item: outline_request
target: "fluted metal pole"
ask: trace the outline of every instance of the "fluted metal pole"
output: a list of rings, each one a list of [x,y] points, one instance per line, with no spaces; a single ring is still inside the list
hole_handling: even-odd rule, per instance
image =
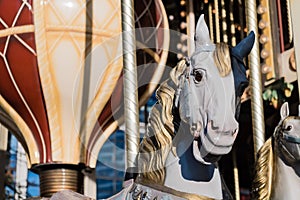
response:
[[[258,26],[257,19],[257,11],[256,0],[247,0],[246,5],[247,26],[249,31],[254,31],[256,38],[253,48],[250,54],[250,75],[251,97],[251,101],[252,123],[253,130],[254,152],[254,157],[256,158],[257,153],[265,141],[265,134],[264,117],[263,112],[262,89],[262,83],[260,66],[259,47],[258,41],[257,39],[258,35],[257,24]]]
[[[127,168],[136,167],[135,162],[136,156],[138,152],[139,138],[139,123],[138,100],[137,73],[135,47],[135,43],[136,41],[135,36],[134,9],[134,5],[133,0],[121,0],[122,17],[123,43],[123,47],[124,85],[124,97],[125,121],[126,143],[126,150]]]

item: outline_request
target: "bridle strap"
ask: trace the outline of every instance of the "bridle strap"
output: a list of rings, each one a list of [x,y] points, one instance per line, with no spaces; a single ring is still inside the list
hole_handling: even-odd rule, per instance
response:
[[[288,134],[286,133],[285,132],[285,128],[284,130],[282,126],[283,122],[288,118],[283,118],[285,119],[280,120],[280,122],[279,122],[277,127],[276,127],[274,132],[274,136],[277,137],[281,135],[283,140],[284,139],[287,142],[291,143],[300,144],[300,137],[296,137]]]
[[[298,144],[300,144],[300,138],[299,137],[295,137],[287,134],[286,133],[282,133],[283,135],[283,139],[287,141],[288,142]]]

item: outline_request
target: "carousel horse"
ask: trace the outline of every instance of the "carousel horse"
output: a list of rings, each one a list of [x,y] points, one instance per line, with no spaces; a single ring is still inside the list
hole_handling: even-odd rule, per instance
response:
[[[282,105],[280,112],[281,119],[274,132],[273,136],[267,140],[258,153],[255,169],[252,193],[252,199],[266,200],[270,199],[279,200],[298,200],[300,197],[300,124],[300,116],[289,116],[289,107],[287,102]]]
[[[111,199],[204,199],[226,199],[222,192],[222,182],[217,162],[221,156],[230,152],[238,132],[237,116],[239,111],[240,97],[248,83],[246,76],[246,70],[243,59],[248,55],[252,48],[255,37],[253,31],[235,47],[231,48],[225,44],[213,44],[210,40],[208,28],[204,20],[204,16],[202,14],[197,22],[195,38],[195,51],[191,57],[181,60],[170,73],[170,78],[161,84],[156,93],[158,101],[152,108],[148,121],[147,130],[139,148],[139,153],[136,160],[138,168],[138,176],[125,182],[125,188]]]

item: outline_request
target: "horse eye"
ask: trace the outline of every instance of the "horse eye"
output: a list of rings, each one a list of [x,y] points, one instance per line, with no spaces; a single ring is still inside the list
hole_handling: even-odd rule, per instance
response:
[[[285,130],[287,131],[291,131],[293,127],[291,126],[293,125],[288,125]]]
[[[202,73],[198,71],[195,71],[194,74],[195,79],[197,82],[201,82],[201,81],[203,77]]]

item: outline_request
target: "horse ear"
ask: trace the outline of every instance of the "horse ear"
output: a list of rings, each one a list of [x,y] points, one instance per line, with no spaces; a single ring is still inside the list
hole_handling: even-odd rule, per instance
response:
[[[196,50],[202,45],[209,45],[213,43],[211,42],[208,28],[204,19],[204,15],[202,13],[198,20],[196,28],[195,36],[194,41],[195,39],[195,44]]]
[[[281,119],[283,119],[289,116],[289,107],[288,102],[285,102],[281,107],[280,111]]]
[[[250,52],[254,44],[255,39],[255,35],[253,31],[251,31],[249,35],[241,41],[233,48],[232,49],[232,54],[238,58],[238,59],[242,61],[244,57],[246,57]]]

